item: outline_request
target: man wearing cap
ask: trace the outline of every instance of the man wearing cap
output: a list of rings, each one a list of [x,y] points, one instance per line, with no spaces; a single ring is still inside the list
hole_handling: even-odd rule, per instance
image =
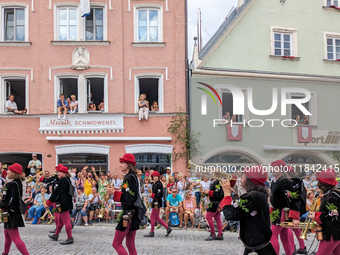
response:
[[[37,159],[37,154],[33,153],[32,156],[32,160],[29,161],[27,168],[30,168],[30,173],[31,175],[35,175],[38,170],[39,172],[42,168],[42,164],[41,161]]]
[[[267,178],[267,172],[260,166],[254,166],[252,167],[247,167],[244,171],[241,181],[242,186],[246,189],[246,193],[241,196],[239,200],[234,201],[231,197],[231,184],[229,180],[222,180],[221,183],[224,194],[224,197],[220,204],[220,207],[223,211],[225,218],[228,220],[240,221],[240,237],[245,247],[244,254],[248,254],[255,252],[259,255],[276,255],[276,252],[270,242],[272,232],[270,227],[268,197],[268,188],[264,185]]]
[[[171,170],[171,168],[169,167],[167,167],[165,168],[166,172],[164,175],[166,178],[166,182],[169,183],[169,177],[172,177]]]
[[[310,212],[309,217],[317,222],[322,228],[323,240],[320,241],[319,249],[318,250],[317,255],[329,255],[327,254],[340,255],[340,220],[339,216],[340,200],[340,192],[334,187],[339,183],[336,181],[335,170],[330,168],[323,171],[317,175],[318,184],[318,188],[320,189],[323,196],[320,208],[318,212]]]
[[[294,225],[296,226],[299,224],[300,214],[300,200],[292,197],[291,192],[295,192],[291,182],[283,174],[287,169],[283,160],[278,160],[271,163],[271,165],[273,168],[273,175],[274,179],[271,184],[271,193],[270,202],[272,207],[270,207],[271,216],[272,224],[271,228],[272,232],[271,242],[277,254],[279,254],[280,248],[278,239],[279,235],[283,245],[286,254],[293,254],[293,245],[291,242],[290,236],[292,233],[290,229],[281,227],[279,223],[287,221],[285,219],[283,208],[289,208],[289,213],[288,217],[292,220]]]

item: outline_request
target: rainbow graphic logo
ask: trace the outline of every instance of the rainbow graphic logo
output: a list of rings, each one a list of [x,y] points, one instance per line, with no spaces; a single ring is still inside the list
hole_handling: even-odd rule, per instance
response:
[[[215,99],[213,94],[208,90],[204,88],[198,87],[195,88],[202,90],[207,93],[205,94],[202,94],[201,97],[201,115],[207,115],[207,94],[212,98],[216,106],[217,104],[217,103]],[[222,101],[219,95],[215,89],[211,86],[205,83],[200,82],[196,82],[206,87],[212,91],[217,97],[222,107]]]

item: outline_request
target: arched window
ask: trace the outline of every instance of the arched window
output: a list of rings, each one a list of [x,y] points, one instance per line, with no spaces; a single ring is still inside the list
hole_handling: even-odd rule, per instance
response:
[[[323,164],[326,162],[324,162],[318,158],[314,156],[310,155],[300,154],[292,154],[287,156],[282,160],[287,164]]]
[[[212,163],[217,164],[258,164],[255,160],[250,157],[240,153],[230,152],[225,152],[218,154],[211,157],[203,163],[206,164]]]

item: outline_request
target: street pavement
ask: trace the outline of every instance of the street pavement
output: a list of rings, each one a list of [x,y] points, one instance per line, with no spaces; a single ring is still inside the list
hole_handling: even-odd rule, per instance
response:
[[[76,226],[73,230],[73,236],[76,242],[71,245],[62,245],[48,238],[48,231],[53,230],[56,225],[36,225],[26,224],[26,228],[19,228],[21,237],[25,243],[30,254],[35,255],[100,255],[117,254],[112,246],[115,230],[115,224],[107,224],[95,223],[91,226]],[[224,241],[212,241],[208,242],[203,240],[210,235],[206,230],[190,229],[187,230],[175,228],[169,237],[165,237],[165,228],[155,230],[155,238],[145,238],[142,236],[151,230],[138,230],[136,236],[136,246],[138,255],[159,255],[157,254],[168,255],[206,254],[213,255],[222,254],[233,255],[237,255],[242,244],[238,239],[238,233],[224,232]],[[3,224],[0,224],[0,254],[2,254],[4,245]],[[9,254],[14,255],[20,254],[13,243]],[[63,229],[58,240],[63,241],[67,238],[65,230]],[[309,234],[306,244],[308,249],[313,239],[314,235]],[[281,246],[281,254],[285,253]]]

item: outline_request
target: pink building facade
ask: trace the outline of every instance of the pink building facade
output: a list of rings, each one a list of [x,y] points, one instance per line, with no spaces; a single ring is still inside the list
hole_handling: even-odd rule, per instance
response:
[[[118,159],[126,152],[133,153],[138,161],[138,168],[148,167],[162,171],[167,166],[171,166],[174,171],[185,172],[185,161],[172,162],[168,157],[176,146],[172,137],[167,128],[176,109],[186,107],[185,51],[185,1],[178,0],[90,0],[91,14],[83,17],[79,0],[1,0],[0,5],[0,161],[7,165],[17,161],[27,166],[32,153],[37,153],[45,169],[53,171],[55,165],[59,163],[80,168],[86,165],[94,165],[97,169],[119,171]],[[77,114],[67,114],[66,119],[58,119],[57,110],[57,102],[60,94],[65,94],[65,99],[75,95],[78,102]],[[145,93],[150,104],[157,100],[159,111],[150,111],[148,120],[139,120],[138,111],[138,100],[141,93]],[[7,111],[6,102],[10,94],[15,96],[14,100],[19,110],[27,108],[27,115],[18,115]],[[97,109],[91,112],[88,108],[92,102]],[[98,110],[100,103],[103,109]]]

